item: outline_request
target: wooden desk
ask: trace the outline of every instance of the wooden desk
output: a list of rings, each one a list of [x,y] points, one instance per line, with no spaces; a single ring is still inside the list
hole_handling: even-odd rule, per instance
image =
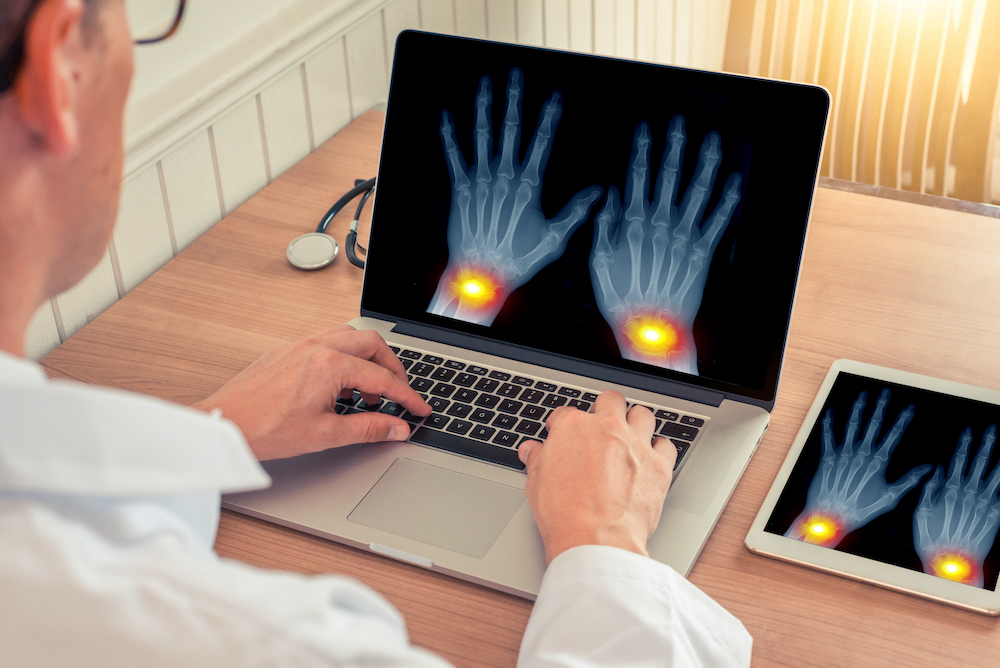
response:
[[[743,546],[744,537],[831,362],[840,356],[999,389],[1000,381],[1000,221],[967,213],[822,188],[818,190],[778,400],[769,430],[692,573],[690,579],[741,619],[754,637],[754,666],[996,666],[1000,660],[1000,621],[750,554]],[[369,112],[262,191],[43,361],[50,375],[152,394],[187,405],[208,395],[267,349],[358,315],[362,273],[340,256],[327,270],[307,273],[290,268],[283,255],[288,241],[313,228],[328,206],[360,178],[376,174],[382,113]],[[443,655],[458,665],[513,666],[531,607],[529,602],[232,513],[223,511],[216,547],[220,554],[263,567],[354,576],[382,593],[405,614],[413,641]],[[343,214],[330,228],[342,243],[350,214]]]

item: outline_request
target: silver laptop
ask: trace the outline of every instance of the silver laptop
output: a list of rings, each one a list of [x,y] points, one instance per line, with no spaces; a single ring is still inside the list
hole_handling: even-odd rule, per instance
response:
[[[589,411],[599,393],[613,388],[655,413],[657,433],[676,445],[679,460],[658,529],[647,546],[652,557],[688,574],[766,429],[775,397],[826,123],[829,96],[821,88],[408,31],[399,36],[392,75],[361,309],[355,328],[377,330],[400,356],[413,386],[435,409],[429,418],[418,418],[388,400],[369,406],[358,396],[338,404],[337,412],[384,411],[400,416],[412,425],[411,442],[355,446],[264,464],[275,483],[269,490],[224,496],[223,505],[230,509],[528,598],[536,596],[545,567],[544,550],[523,491],[525,477],[516,450],[526,439],[544,439],[546,416],[561,405]]]

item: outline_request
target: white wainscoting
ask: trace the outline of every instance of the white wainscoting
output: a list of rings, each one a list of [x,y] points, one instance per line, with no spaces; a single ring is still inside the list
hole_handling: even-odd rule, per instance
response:
[[[413,28],[715,70],[721,70],[730,0],[286,0],[279,2],[220,0],[213,9],[192,9],[180,34],[172,41],[137,54],[137,77],[129,107],[124,184],[117,227],[104,259],[80,284],[41,307],[33,320],[25,350],[29,358],[39,359],[66,340],[233,210],[363,112],[386,100],[395,40],[400,31]],[[221,6],[242,11],[234,29],[212,49],[198,46],[219,32]]]

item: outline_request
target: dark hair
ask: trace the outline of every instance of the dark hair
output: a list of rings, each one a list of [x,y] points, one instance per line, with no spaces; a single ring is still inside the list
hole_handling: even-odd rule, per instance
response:
[[[12,86],[23,61],[25,32],[32,14],[42,0],[0,0],[0,94],[4,93]],[[95,25],[93,8],[98,4],[96,0],[83,0],[86,6],[84,24],[88,29]]]

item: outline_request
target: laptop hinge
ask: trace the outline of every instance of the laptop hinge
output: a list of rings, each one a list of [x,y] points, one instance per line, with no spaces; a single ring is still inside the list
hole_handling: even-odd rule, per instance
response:
[[[483,353],[592,378],[716,407],[720,406],[726,395],[722,392],[697,387],[684,383],[655,377],[644,374],[583,361],[572,358],[487,339],[464,333],[460,333],[410,322],[397,322],[391,331],[400,334],[434,341],[447,345],[471,349]]]

